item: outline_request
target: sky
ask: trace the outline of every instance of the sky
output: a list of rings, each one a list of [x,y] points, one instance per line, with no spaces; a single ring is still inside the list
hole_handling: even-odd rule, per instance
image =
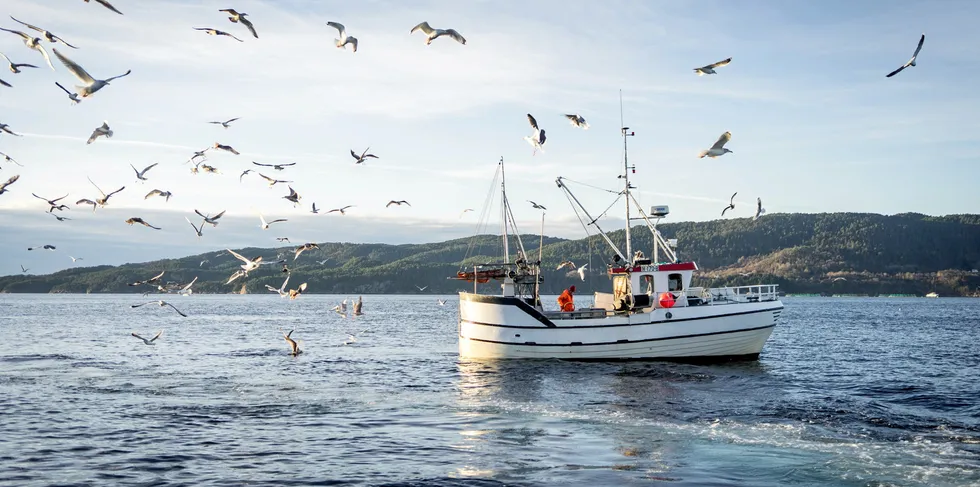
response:
[[[6,0],[3,13],[52,31],[80,49],[51,44],[100,80],[133,70],[75,107],[53,83],[79,84],[52,54],[53,71],[15,35],[0,32],[0,49],[15,62],[40,65],[20,74],[0,73],[13,88],[0,87],[0,121],[24,137],[0,134],[0,149],[24,166],[0,161],[0,180],[22,176],[0,199],[0,274],[51,272],[73,266],[138,262],[245,246],[277,247],[276,236],[300,242],[423,243],[473,235],[499,160],[505,159],[508,192],[520,230],[537,233],[541,215],[526,200],[546,205],[545,234],[569,238],[587,236],[554,179],[559,176],[589,185],[568,185],[591,212],[600,214],[616,197],[593,188],[621,189],[620,89],[623,121],[636,135],[628,140],[636,195],[642,206],[670,204],[669,221],[716,220],[734,191],[736,209],[725,218],[752,216],[757,196],[769,212],[977,213],[979,206],[980,93],[974,89],[980,70],[979,3],[967,1],[824,2],[472,1],[388,1],[238,0],[234,2],[115,0],[122,17],[93,2]],[[59,214],[73,219],[58,223],[30,193],[71,201],[99,196],[87,177],[107,191],[127,187],[96,213],[81,205]],[[217,142],[235,147],[241,155],[211,151],[206,161],[221,173],[192,175],[189,155]],[[444,37],[426,47],[423,34],[409,30],[423,20],[438,28],[456,28],[467,40],[466,46]],[[254,173],[238,178],[246,168],[286,180],[303,197],[299,208],[284,199],[285,184],[270,188]],[[359,41],[358,52],[335,48],[329,21],[342,22]],[[200,223],[193,211],[228,212],[199,239],[184,218]],[[696,157],[725,131],[731,131],[730,154],[714,159]],[[249,14],[260,39],[216,10],[230,6]],[[532,155],[528,112],[548,134],[543,152]],[[908,61],[922,32],[927,38],[916,66],[888,79],[884,75]],[[692,69],[729,57],[734,60],[715,75],[697,77]],[[86,138],[105,120],[115,135],[86,146]],[[588,131],[570,126],[563,113],[580,113],[590,123]],[[368,149],[380,157],[358,166],[348,152]],[[312,202],[325,210],[355,204],[345,215],[309,213]],[[215,27],[245,40],[208,36],[192,27]],[[142,168],[156,162],[146,182],[138,182],[129,164]],[[257,214],[289,220],[260,230]],[[136,215],[164,230],[123,224]],[[151,189],[170,190],[174,197],[143,199]],[[280,172],[251,163],[297,163]],[[241,117],[227,129],[206,122]],[[12,20],[0,19],[0,28],[27,30]],[[56,245],[56,252],[26,251],[43,243]],[[384,206],[391,199],[409,201],[411,206]],[[611,220],[603,228],[620,229],[623,221]],[[608,218],[622,218],[617,206]]]

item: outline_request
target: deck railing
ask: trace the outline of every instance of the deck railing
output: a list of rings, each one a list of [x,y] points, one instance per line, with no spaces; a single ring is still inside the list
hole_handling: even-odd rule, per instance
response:
[[[704,290],[703,296],[713,305],[771,301],[776,301],[779,297],[778,285],[774,284],[767,284],[763,285],[755,285],[717,288],[709,288]]]

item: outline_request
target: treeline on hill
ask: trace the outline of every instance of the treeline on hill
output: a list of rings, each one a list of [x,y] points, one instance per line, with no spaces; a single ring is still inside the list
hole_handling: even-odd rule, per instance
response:
[[[975,295],[980,288],[980,275],[973,271],[980,268],[980,215],[956,215],[933,217],[917,214],[882,215],[874,214],[838,213],[830,214],[770,214],[758,220],[738,219],[664,224],[659,227],[665,237],[679,239],[679,259],[696,261],[700,269],[697,285],[711,286],[777,283],[788,293],[883,294],[923,294],[934,291],[944,295]],[[500,262],[502,253],[500,236],[485,235],[430,244],[405,245],[322,243],[319,250],[307,251],[293,262],[293,246],[270,249],[247,248],[235,251],[250,257],[261,255],[266,262],[286,259],[295,283],[308,282],[310,293],[351,294],[423,292],[448,294],[472,289],[472,284],[447,278],[476,264]],[[268,265],[230,284],[224,284],[240,263],[223,249],[203,254],[138,264],[74,268],[48,275],[16,275],[0,277],[0,292],[65,293],[111,293],[144,292],[152,288],[127,285],[166,271],[163,281],[187,284],[197,276],[196,293],[236,293],[245,282],[248,292],[266,292],[265,283],[278,288],[285,276],[280,265]],[[606,265],[612,262],[613,253],[599,236],[575,240],[545,237],[541,253],[545,278],[541,292],[554,295],[574,283],[581,293],[609,289]],[[651,233],[644,227],[633,228],[633,248],[649,253],[652,245]],[[585,282],[574,272],[554,270],[562,260],[572,260],[578,267],[588,263]],[[537,260],[539,235],[525,235],[522,239],[530,261]],[[623,249],[625,231],[611,232],[611,239]],[[518,246],[512,239],[511,254],[516,254]]]

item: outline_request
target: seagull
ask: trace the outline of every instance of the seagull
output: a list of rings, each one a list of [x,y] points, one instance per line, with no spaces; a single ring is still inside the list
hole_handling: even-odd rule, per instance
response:
[[[345,345],[349,345],[355,343],[357,340],[356,336],[352,334],[348,334],[348,339],[341,344]]]
[[[229,284],[239,278],[246,275],[242,270],[238,270],[230,276],[228,280],[227,279],[226,284]]]
[[[200,167],[202,169],[207,173],[218,173],[218,169],[216,167],[205,164],[201,164]]]
[[[227,145],[223,145],[217,142],[215,142],[213,147],[216,149],[224,150],[225,151],[230,152],[236,155],[239,155],[240,153],[232,147]]]
[[[30,269],[26,268],[22,265],[20,265],[22,272],[26,274],[29,270]]]
[[[131,336],[135,337],[141,340],[142,340],[145,345],[155,345],[153,342],[161,336],[163,332],[161,331],[160,331],[152,338],[148,340],[135,333],[131,333]]]
[[[81,100],[78,96],[78,94],[70,91],[64,87],[64,86],[57,82],[55,82],[55,85],[62,89],[68,96],[71,101],[73,106],[81,102]]]
[[[533,134],[530,136],[525,136],[524,138],[534,149],[532,156],[538,151],[544,152],[543,149],[543,145],[546,141],[545,131],[539,128],[536,120],[532,115],[528,113],[527,116],[529,122],[533,130]]]
[[[203,228],[204,222],[198,226],[197,226],[192,222],[185,216],[185,220],[190,224],[199,238],[203,236]],[[201,264],[203,265],[203,260]]]
[[[315,249],[320,249],[316,243],[307,243],[295,249],[294,261],[305,251]]]
[[[241,117],[237,117],[224,121],[225,122],[217,121],[212,121],[207,123],[222,125],[225,129],[229,128],[229,124],[230,124],[235,121],[236,121]]]
[[[459,218],[460,218],[468,212],[470,212],[474,211],[473,209],[469,208],[467,208],[462,211]]]
[[[344,25],[336,22],[327,22],[327,25],[336,29],[339,31],[339,39],[335,39],[335,44],[337,48],[344,48],[346,51],[346,45],[351,44],[353,48],[353,53],[357,51],[358,40],[356,38],[347,35]]]
[[[242,182],[242,178],[246,175],[254,171],[250,170],[252,169],[246,169],[240,176],[240,183]]]
[[[163,191],[158,189],[154,189],[148,193],[144,198],[144,200],[151,198],[149,197],[158,196],[165,197],[167,202],[169,202],[169,198],[173,195],[170,191]]]
[[[443,306],[445,305],[447,301],[446,300],[438,299],[437,301],[439,306]]]
[[[359,156],[352,150],[349,152],[356,161],[355,164],[360,164],[364,162],[366,158],[373,158],[377,159],[379,157],[372,154],[368,154],[369,147]]]
[[[133,287],[145,284],[150,284],[158,281],[162,278],[166,271],[162,271],[162,272],[155,276],[149,279],[128,284],[128,286]]]
[[[131,163],[131,166],[136,173],[137,179],[141,181],[145,181],[149,180],[144,176],[147,172],[159,163],[155,163],[148,166],[141,171],[137,169]]]
[[[725,131],[710,149],[701,151],[699,154],[699,158],[703,158],[706,156],[713,158],[723,155],[727,153],[731,153],[734,152],[724,147],[725,144],[731,140],[731,132]]]
[[[260,177],[261,177],[269,182],[269,187],[271,187],[278,183],[290,183],[294,181],[292,181],[280,180],[263,175],[265,174],[258,173]]]
[[[195,159],[201,158],[203,160],[200,162],[207,160],[205,153],[214,147],[210,146],[202,150],[194,152],[194,153],[191,157],[186,163],[194,162]]]
[[[239,254],[229,249],[226,249],[231,255],[243,262],[244,263],[240,266],[243,271],[245,276],[247,276],[248,272],[257,269],[260,265],[262,258],[261,256],[251,259],[246,258]]]
[[[73,264],[74,263],[80,260],[85,260],[82,258],[77,258],[72,256],[68,256],[72,259]]]
[[[0,123],[0,131],[16,136],[23,136],[14,132],[10,129],[8,124]]]
[[[571,261],[567,260],[563,261],[557,266],[556,271],[562,269],[566,267],[572,269],[576,268],[576,265]]]
[[[290,353],[292,356],[296,356],[302,353],[296,341],[291,338],[291,333],[292,335],[293,330],[291,330],[287,333],[283,332],[283,336],[290,348]]]
[[[40,247],[30,247],[27,249],[28,251],[39,250],[46,250],[55,251],[56,249],[55,245],[46,244]]]
[[[403,204],[410,206],[411,206],[410,203],[405,200],[398,200],[400,201],[391,200],[386,204],[386,208],[389,207],[394,204],[395,205],[401,206]]]
[[[328,257],[327,259],[326,259],[319,261],[318,262],[319,265],[322,265],[326,263],[329,259]]]
[[[290,278],[291,277],[287,276],[283,283],[278,289],[271,286],[267,284],[265,286],[270,292],[274,292],[278,293],[281,297],[285,297],[289,295],[288,290],[287,292],[286,287]]]
[[[766,212],[766,209],[762,207],[762,205],[761,198],[757,198],[757,209],[755,214],[753,218],[753,221],[758,219],[760,216]]]
[[[209,35],[216,36],[227,36],[232,38],[240,42],[244,42],[243,40],[229,33],[219,30],[212,28],[194,28],[194,30],[203,31]],[[223,124],[227,129],[227,125]],[[210,123],[216,123],[215,121]]]
[[[531,203],[534,209],[547,210],[547,208],[533,201],[529,200],[526,200],[530,203]]]
[[[50,60],[50,58],[47,52],[41,44],[41,39],[33,37],[25,33],[19,31],[2,28],[0,30],[16,34],[22,37],[25,45],[29,48],[37,51],[42,54],[51,69],[55,71],[55,69]]]
[[[50,207],[48,211],[50,213],[57,209],[61,210],[69,208],[66,205],[58,204],[58,201],[62,200],[68,196],[68,194],[62,197],[54,199],[47,199],[38,195],[34,193],[31,193],[34,197],[46,202]]]
[[[150,228],[158,230],[161,230],[161,228],[152,225],[145,221],[139,217],[132,217],[124,221],[128,224],[132,225],[137,223]]]
[[[162,300],[158,301],[152,301],[140,304],[135,305],[131,305],[131,308],[137,308],[145,305],[152,304],[156,304],[160,306],[160,307],[169,306],[181,316],[186,317],[188,316],[171,304]]]
[[[22,63],[16,64],[11,61],[4,53],[0,52],[0,57],[7,61],[9,69],[12,73],[17,74],[21,73],[21,68],[25,67],[34,68],[38,68],[38,66],[30,64]]]
[[[261,223],[260,227],[264,230],[268,230],[270,225],[279,222],[285,222],[289,220],[285,219],[277,219],[270,221],[272,222],[268,222],[264,219],[263,215],[259,214],[260,221]]]
[[[570,121],[571,125],[587,130],[589,128],[589,124],[586,121],[581,115],[575,114],[564,114],[564,116]]]
[[[240,23],[244,25],[252,34],[255,38],[259,38],[253,25],[250,21],[245,18],[248,14],[246,13],[239,13],[233,9],[221,9],[220,12],[225,12],[230,15],[228,18],[231,22],[236,23]]]
[[[27,23],[18,20],[10,16],[11,19],[31,29],[41,33],[44,37],[49,43],[54,44],[60,42],[73,49],[77,49],[77,47],[70,44],[65,41],[61,38],[55,35],[49,31]]]
[[[111,138],[114,134],[106,120],[102,125],[94,130],[89,138],[85,144],[90,144],[94,142],[98,137],[103,136],[107,138]]]
[[[204,219],[204,223],[208,223],[215,227],[219,224],[217,220],[221,218],[227,210],[224,210],[214,216],[210,216],[210,214],[206,215],[202,213],[195,209],[195,213],[200,216]]]
[[[89,182],[99,190],[103,197],[99,198],[94,201],[88,200],[87,199],[76,201],[76,205],[83,203],[90,204],[96,205],[100,207],[105,207],[110,197],[117,193],[118,193],[125,189],[125,186],[111,193],[107,194],[103,191],[88,177]],[[94,212],[94,206],[93,209]]]
[[[722,67],[727,65],[731,62],[732,58],[731,57],[724,60],[711,64],[698,68],[694,68],[695,73],[701,76],[708,74],[717,74],[714,69],[715,68]]]
[[[71,220],[71,218],[67,217],[63,217],[58,215],[52,214],[54,213],[49,213],[59,221]]]
[[[286,199],[294,203],[294,206],[298,204],[302,197],[290,186],[287,186],[290,192],[290,193],[282,198]]]
[[[842,281],[846,281],[847,279],[843,277],[837,277],[833,279],[832,282]]]
[[[7,162],[11,162],[21,167],[23,167],[24,166],[12,158],[8,155],[2,152],[0,152],[0,157],[3,157],[4,161]]]
[[[737,194],[737,192],[732,195],[730,200],[730,204],[724,208],[721,214],[722,217],[724,217],[725,212],[730,209],[733,210],[735,209],[734,200],[734,198]]]
[[[56,56],[68,69],[73,75],[81,81],[84,85],[75,87],[79,95],[85,98],[93,95],[104,87],[110,84],[113,80],[127,76],[132,72],[129,70],[123,74],[102,80],[95,79],[80,66],[60,53],[56,48],[51,49]]]
[[[417,289],[421,292],[425,292],[423,291],[429,287],[427,286],[420,287],[416,285]]]
[[[296,289],[291,289],[288,293],[290,300],[294,300],[307,289],[307,283],[303,283]]]
[[[94,0],[98,3],[112,11],[118,14],[123,15],[123,14],[109,3],[108,0]],[[88,4],[89,0],[82,0]]]
[[[11,88],[14,86],[11,84],[1,79],[0,80],[0,85]]]
[[[320,213],[319,212],[319,210],[316,206],[315,202],[313,202],[312,206],[311,213],[316,214]]]
[[[906,68],[912,66],[916,66],[916,59],[923,45],[925,38],[924,32],[920,39],[912,57],[909,61],[899,68],[885,76],[887,77],[891,77],[897,74]]]
[[[193,294],[193,291],[192,287],[196,282],[198,279],[197,275],[189,284],[188,284],[184,286],[184,287],[177,291],[178,294],[185,295]]]
[[[293,166],[297,163],[275,164],[261,164],[254,161],[252,163],[255,165],[265,167],[272,167],[274,170],[281,171],[286,167]]]
[[[276,237],[276,240],[280,242],[288,242],[291,240],[287,237]]]
[[[363,314],[362,309],[363,304],[361,295],[360,297],[359,295],[358,301],[353,303],[353,314],[356,315],[361,315]]]
[[[454,29],[434,29],[426,22],[422,22],[411,29],[410,34],[415,32],[417,30],[421,30],[426,36],[426,45],[428,45],[435,39],[444,35],[448,35],[449,36],[458,42],[465,45],[467,40]]]
[[[343,215],[345,215],[347,209],[356,206],[354,205],[348,205],[341,208],[335,209],[333,209],[327,212],[328,213],[338,212],[342,214]]]
[[[585,264],[577,269],[577,272],[583,282],[585,279],[586,268],[589,264]]]

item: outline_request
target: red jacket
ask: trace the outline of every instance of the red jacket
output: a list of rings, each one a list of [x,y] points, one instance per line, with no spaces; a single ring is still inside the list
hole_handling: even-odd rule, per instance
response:
[[[558,304],[561,310],[565,312],[570,312],[575,310],[574,303],[574,299],[572,294],[567,288],[557,299]]]

